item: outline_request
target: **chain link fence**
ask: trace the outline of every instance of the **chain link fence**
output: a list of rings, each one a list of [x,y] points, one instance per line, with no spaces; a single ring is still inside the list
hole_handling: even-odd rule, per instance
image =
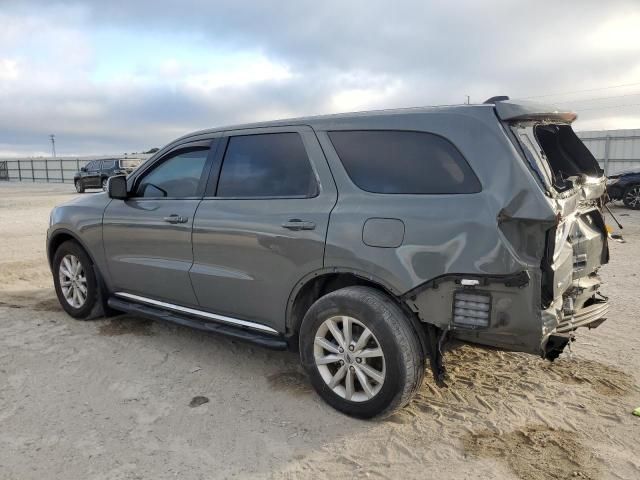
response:
[[[95,160],[102,160],[119,158],[124,159],[136,159],[145,160],[151,155],[137,155],[124,157],[104,156],[80,157],[73,157],[49,159],[40,158],[28,159],[12,159],[0,160],[0,181],[44,182],[55,183],[73,183],[75,173],[77,172],[89,162]]]

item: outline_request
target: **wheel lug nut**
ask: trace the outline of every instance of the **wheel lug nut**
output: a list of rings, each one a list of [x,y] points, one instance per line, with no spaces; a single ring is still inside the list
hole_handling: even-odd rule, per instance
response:
[[[352,365],[350,368],[351,373],[352,372],[356,371],[355,370],[355,369]]]
[[[341,359],[339,363],[342,367],[344,365],[344,361],[342,360]]]
[[[340,346],[339,351],[340,353],[344,353],[344,349],[341,347]]]
[[[354,350],[354,346],[352,345],[350,345],[349,348],[350,351],[353,351]]]
[[[359,363],[363,362],[362,361],[361,358],[357,357],[359,358],[356,358],[356,362]]]

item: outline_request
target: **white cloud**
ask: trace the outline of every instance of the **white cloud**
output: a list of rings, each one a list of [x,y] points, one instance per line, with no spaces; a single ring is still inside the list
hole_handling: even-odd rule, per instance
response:
[[[19,76],[19,72],[18,63],[16,60],[10,59],[5,58],[5,59],[0,58],[0,82],[7,82],[16,80]]]
[[[346,2],[335,0],[281,3],[276,9],[271,2],[241,2],[236,0],[167,2],[161,9],[151,0],[98,2],[58,0],[4,3],[0,19],[0,151],[46,151],[47,134],[58,133],[60,153],[90,153],[128,151],[157,146],[191,130],[234,123],[342,111],[462,102],[468,93],[476,103],[499,93],[522,97],[638,82],[634,87],[541,98],[550,103],[640,91],[640,18],[635,1],[571,1],[525,5],[496,0],[479,3],[463,0],[454,7],[442,2],[400,1],[391,8],[382,0]],[[576,128],[640,128],[640,106],[612,107],[640,102],[639,97],[569,104],[580,113]],[[127,39],[116,46],[104,42],[120,35]]]
[[[250,58],[237,63],[235,62],[217,69],[188,75],[184,80],[185,87],[192,88],[207,93],[226,87],[243,87],[258,83],[283,81],[292,78],[293,75],[287,66],[273,62],[266,58],[260,56],[255,58]]]

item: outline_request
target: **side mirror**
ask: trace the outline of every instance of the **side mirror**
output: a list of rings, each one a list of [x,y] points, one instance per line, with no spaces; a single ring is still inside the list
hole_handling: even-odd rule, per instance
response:
[[[113,199],[125,199],[128,197],[127,190],[126,176],[122,175],[113,176],[108,179],[107,190],[109,197]]]
[[[86,172],[87,170],[87,168],[85,167],[81,167],[81,169],[79,169],[83,172]]]

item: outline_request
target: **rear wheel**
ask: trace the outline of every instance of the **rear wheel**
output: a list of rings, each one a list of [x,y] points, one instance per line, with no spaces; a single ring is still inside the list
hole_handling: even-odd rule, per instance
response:
[[[400,308],[386,295],[372,288],[356,286],[341,289],[324,296],[314,303],[305,316],[300,331],[300,349],[301,361],[319,395],[333,407],[347,414],[360,418],[383,417],[388,416],[409,403],[421,384],[424,374],[424,357],[417,334]]]
[[[54,286],[59,301],[64,310],[74,318],[85,319],[92,317],[99,304],[97,283],[92,263],[89,257],[80,245],[74,241],[69,240],[59,246],[54,255],[53,262]]]
[[[78,194],[79,193],[84,193],[84,187],[81,181],[79,180],[77,180],[73,183],[75,183],[75,188]]]
[[[108,182],[108,178],[104,177],[106,178],[103,178],[101,184],[103,192],[104,191],[108,190],[107,189]]]
[[[626,188],[623,194],[623,202],[626,207],[633,209],[640,209],[640,184],[634,184],[636,185],[631,185]]]

